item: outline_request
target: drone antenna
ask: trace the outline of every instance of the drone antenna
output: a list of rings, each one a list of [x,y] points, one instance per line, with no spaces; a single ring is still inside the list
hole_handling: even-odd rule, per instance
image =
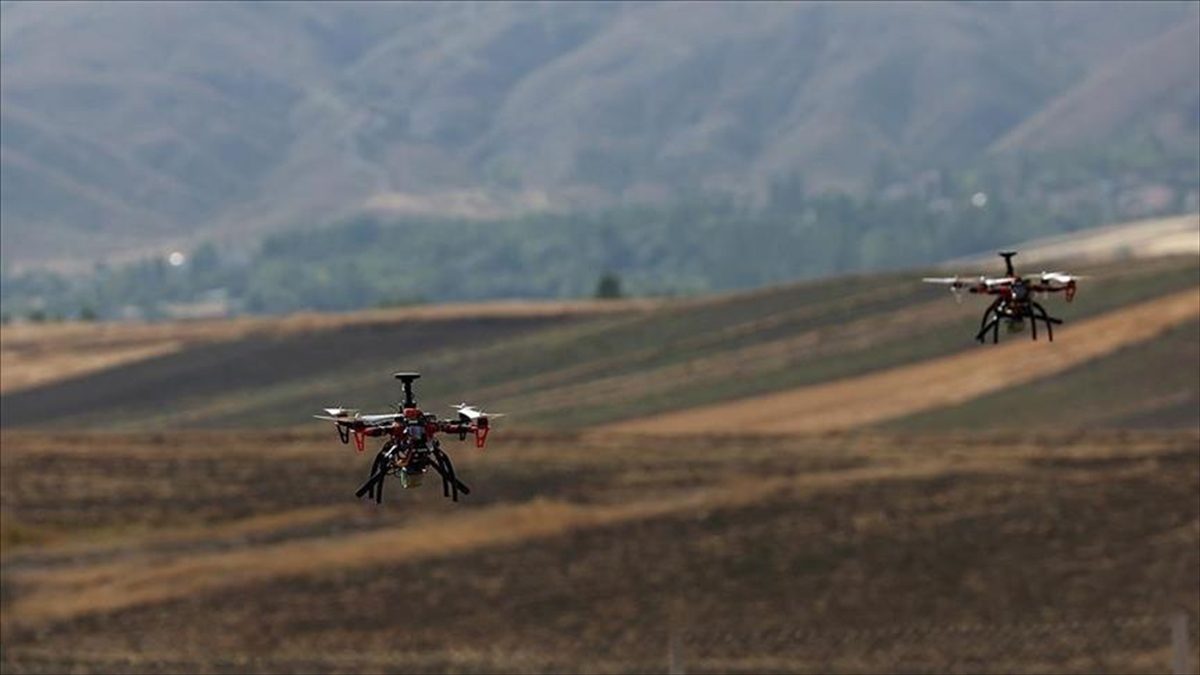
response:
[[[1004,258],[1006,266],[1006,275],[1010,277],[1015,276],[1014,265],[1013,267],[1012,259],[1017,253],[1017,251],[1001,251],[997,254],[1003,258]]]
[[[420,374],[416,372],[398,372],[393,374],[395,378],[401,380],[404,394],[404,400],[403,404],[404,408],[416,408],[416,402],[413,390],[413,382],[420,378]]]

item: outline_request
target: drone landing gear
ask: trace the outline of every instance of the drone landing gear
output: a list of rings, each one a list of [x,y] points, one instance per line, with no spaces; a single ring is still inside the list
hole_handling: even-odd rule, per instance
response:
[[[449,497],[457,503],[459,492],[469,495],[471,490],[457,478],[450,458],[439,447],[435,447],[433,453],[435,461],[432,465],[442,478],[444,497]]]
[[[981,343],[984,343],[986,334],[990,331],[992,332],[993,344],[998,343],[999,324],[1001,317],[998,309],[1003,303],[1002,299],[998,298],[986,309],[981,320],[981,326],[979,331],[976,336],[976,340]]]
[[[366,495],[378,503],[382,502],[384,480],[389,472],[393,459],[392,454],[396,446],[389,441],[376,456],[372,466],[370,477],[355,493],[356,497],[361,498]]]
[[[1044,323],[1047,331],[1048,340],[1053,343],[1053,324],[1062,324],[1062,320],[1048,315],[1047,311],[1038,303],[1032,302],[1027,315],[1031,328],[1031,339],[1034,341],[1038,340],[1037,327],[1038,320]]]
[[[1054,317],[1050,317],[1044,307],[1037,302],[1033,302],[1032,306],[1040,315],[1040,319],[1045,323],[1049,341],[1053,343],[1053,324],[1062,324],[1062,320]],[[1036,339],[1036,322],[1039,318],[1031,315],[1031,321],[1034,325],[1034,339]]]
[[[393,455],[397,446],[389,442],[377,455],[372,467],[370,477],[355,493],[357,498],[367,497],[381,504],[385,477],[394,470]],[[433,461],[428,463],[442,478],[444,496],[449,497],[457,502],[459,493],[470,495],[470,488],[457,477],[450,459],[439,447],[434,447],[431,454]],[[409,457],[403,462],[407,466]]]
[[[368,492],[368,498],[375,500],[377,504],[382,502],[385,470],[386,465],[382,460],[382,456],[377,456],[372,466],[370,477],[378,474],[381,478],[370,484]]]
[[[1049,342],[1053,342],[1053,325],[1063,323],[1061,319],[1050,316],[1043,306],[1036,302],[1032,302],[1029,312],[1023,316],[1018,315],[1021,321],[1028,319],[1031,327],[1031,339],[1035,341],[1038,339],[1037,330],[1037,322],[1041,321],[1045,325]],[[998,300],[988,307],[983,316],[980,329],[976,336],[976,340],[981,343],[985,342],[987,333],[991,331],[993,344],[998,343],[1000,324],[1005,317],[998,309],[1002,303]]]

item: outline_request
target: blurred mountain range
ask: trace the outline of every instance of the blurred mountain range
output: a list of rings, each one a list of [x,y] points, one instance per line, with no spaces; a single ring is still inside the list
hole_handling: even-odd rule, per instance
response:
[[[910,171],[968,164],[989,156],[1086,147],[1140,130],[1168,148],[1200,146],[1200,11],[1196,3],[635,3],[28,3],[0,4],[0,175],[3,260],[7,266],[125,259],[212,239],[253,244],[269,233],[316,226],[362,212],[435,214],[469,218],[657,201],[714,189],[762,196],[780,176],[804,175],[805,189],[863,192],[883,165]]]

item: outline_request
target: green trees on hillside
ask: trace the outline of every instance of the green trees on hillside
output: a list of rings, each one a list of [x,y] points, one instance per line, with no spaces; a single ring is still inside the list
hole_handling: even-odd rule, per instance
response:
[[[230,312],[286,312],[304,309],[336,311],[429,299],[435,301],[517,297],[549,298],[696,293],[753,286],[864,269],[885,269],[926,263],[948,255],[975,251],[1005,240],[1005,230],[993,226],[1005,217],[1002,203],[984,213],[936,213],[914,198],[886,203],[840,195],[805,197],[799,190],[779,188],[765,207],[751,209],[728,197],[700,197],[665,207],[624,207],[595,213],[533,216],[488,222],[427,219],[384,221],[364,216],[325,228],[269,237],[249,260],[240,262],[207,246],[196,250],[186,264],[175,268],[157,259],[124,266],[99,268],[84,281],[41,273],[4,279],[5,309],[37,297],[46,309],[70,315],[83,305],[105,318],[134,314],[151,317],[170,315],[171,306],[196,301],[215,292],[228,299]],[[597,283],[596,270],[608,271]]]
[[[870,194],[811,193],[802,174],[792,173],[776,177],[759,203],[729,194],[696,193],[663,206],[631,205],[590,212],[548,213],[488,221],[413,217],[391,220],[363,215],[318,229],[301,229],[269,237],[254,251],[223,251],[209,244],[191,251],[182,266],[151,259],[120,266],[98,265],[91,274],[73,278],[44,271],[15,274],[0,266],[0,294],[8,317],[78,317],[81,307],[96,318],[188,316],[198,311],[272,313],[306,310],[334,311],[412,303],[501,298],[569,298],[691,294],[750,287],[841,273],[918,266],[1031,238],[1098,225],[1124,216],[1119,200],[1148,186],[1164,185],[1182,195],[1200,180],[1190,155],[1134,139],[1084,154],[1002,158],[977,167],[917,171],[883,161],[875,177],[878,189]],[[1160,210],[1181,209],[1180,197]]]
[[[596,290],[594,296],[598,299],[618,299],[622,297],[620,277],[613,273],[609,272],[602,275],[597,283]]]

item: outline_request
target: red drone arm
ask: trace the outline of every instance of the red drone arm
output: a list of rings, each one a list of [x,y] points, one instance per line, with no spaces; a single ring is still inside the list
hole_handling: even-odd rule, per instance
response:
[[[468,434],[473,434],[475,439],[475,444],[477,448],[484,448],[486,444],[489,428],[488,422],[486,417],[481,417],[468,423],[457,421],[444,421],[440,422],[438,430],[444,433],[459,435],[460,439],[465,439]]]
[[[490,427],[486,417],[481,417],[472,425],[474,430],[475,436],[476,447],[482,449],[485,447]]]
[[[365,449],[365,440],[367,436],[376,437],[384,435],[387,430],[381,427],[368,427],[362,421],[355,420],[353,421],[340,421],[335,424],[340,440],[344,443],[349,443],[352,436],[353,438],[356,451],[362,453]]]

